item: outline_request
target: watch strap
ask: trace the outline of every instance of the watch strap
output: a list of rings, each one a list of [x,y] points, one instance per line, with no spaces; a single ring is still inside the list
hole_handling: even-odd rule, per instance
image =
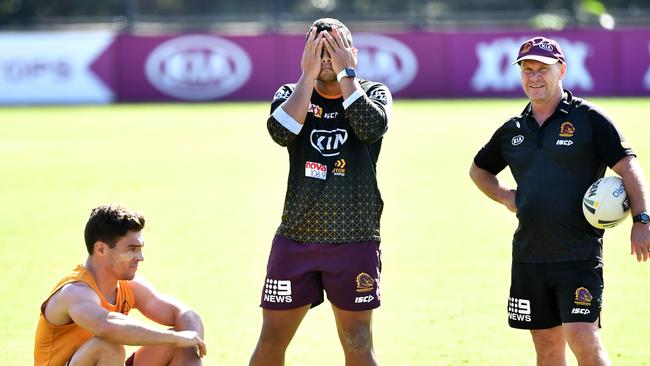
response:
[[[338,73],[336,77],[338,82],[340,82],[343,78],[348,77],[352,77],[356,76],[356,72],[354,68],[352,68],[346,67],[348,68],[344,68],[341,72]]]

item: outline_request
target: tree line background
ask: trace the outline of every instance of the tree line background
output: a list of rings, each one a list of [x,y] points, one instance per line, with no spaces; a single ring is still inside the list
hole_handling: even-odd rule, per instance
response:
[[[250,22],[254,28],[277,30],[292,22],[304,22],[318,17],[331,16],[346,21],[394,23],[407,27],[464,27],[469,25],[502,24],[522,25],[541,22],[543,27],[597,25],[603,14],[609,14],[620,24],[647,25],[650,18],[650,0],[489,0],[295,0],[93,0],[0,0],[0,28],[21,28],[45,25],[80,23],[117,23],[128,29],[140,23],[159,23],[203,27],[232,22]]]

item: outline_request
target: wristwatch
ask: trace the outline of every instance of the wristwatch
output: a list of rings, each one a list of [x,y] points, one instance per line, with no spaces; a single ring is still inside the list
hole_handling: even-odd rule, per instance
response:
[[[646,212],[642,212],[637,215],[633,216],[633,223],[637,223],[648,224],[650,223],[650,215]]]
[[[337,74],[337,81],[340,82],[344,77],[348,77],[353,78],[357,76],[355,68],[347,67]]]

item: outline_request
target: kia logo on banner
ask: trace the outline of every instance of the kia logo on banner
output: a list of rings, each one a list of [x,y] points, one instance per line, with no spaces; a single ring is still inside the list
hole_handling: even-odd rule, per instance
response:
[[[645,89],[650,90],[650,66],[649,66],[644,78],[644,85]],[[650,41],[647,46],[648,46],[648,52],[650,55]]]
[[[504,38],[497,39],[490,42],[479,42],[476,46],[475,53],[479,61],[478,67],[474,73],[471,82],[472,89],[479,92],[487,90],[506,91],[514,90],[520,87],[521,83],[519,67],[510,63],[517,58],[517,53],[521,43],[531,37],[524,37],[520,39]],[[586,66],[586,60],[590,50],[589,43],[578,41],[573,42],[562,38],[557,39],[564,51],[567,61],[571,65],[563,81],[563,87],[570,89],[594,90],[594,81]]]
[[[237,90],[249,79],[252,67],[250,59],[244,50],[234,43],[228,40],[212,36],[194,35],[174,38],[161,44],[152,51],[145,63],[145,72],[148,80],[154,87],[164,94],[181,99],[198,101],[218,98],[229,94]]]
[[[384,83],[390,88],[392,93],[399,91],[410,84],[416,76],[418,69],[417,60],[413,51],[403,43],[393,38],[385,36],[365,34],[360,34],[354,37],[354,46],[359,49],[358,56],[358,66],[360,78]]]

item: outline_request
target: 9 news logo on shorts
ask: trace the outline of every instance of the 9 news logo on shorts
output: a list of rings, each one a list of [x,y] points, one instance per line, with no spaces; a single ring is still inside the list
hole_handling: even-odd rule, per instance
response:
[[[508,299],[508,316],[510,320],[526,322],[532,322],[531,309],[531,305],[530,300],[510,297]]]
[[[291,303],[293,299],[292,298],[291,280],[279,280],[267,278],[265,282],[263,299],[267,302],[276,303]]]

